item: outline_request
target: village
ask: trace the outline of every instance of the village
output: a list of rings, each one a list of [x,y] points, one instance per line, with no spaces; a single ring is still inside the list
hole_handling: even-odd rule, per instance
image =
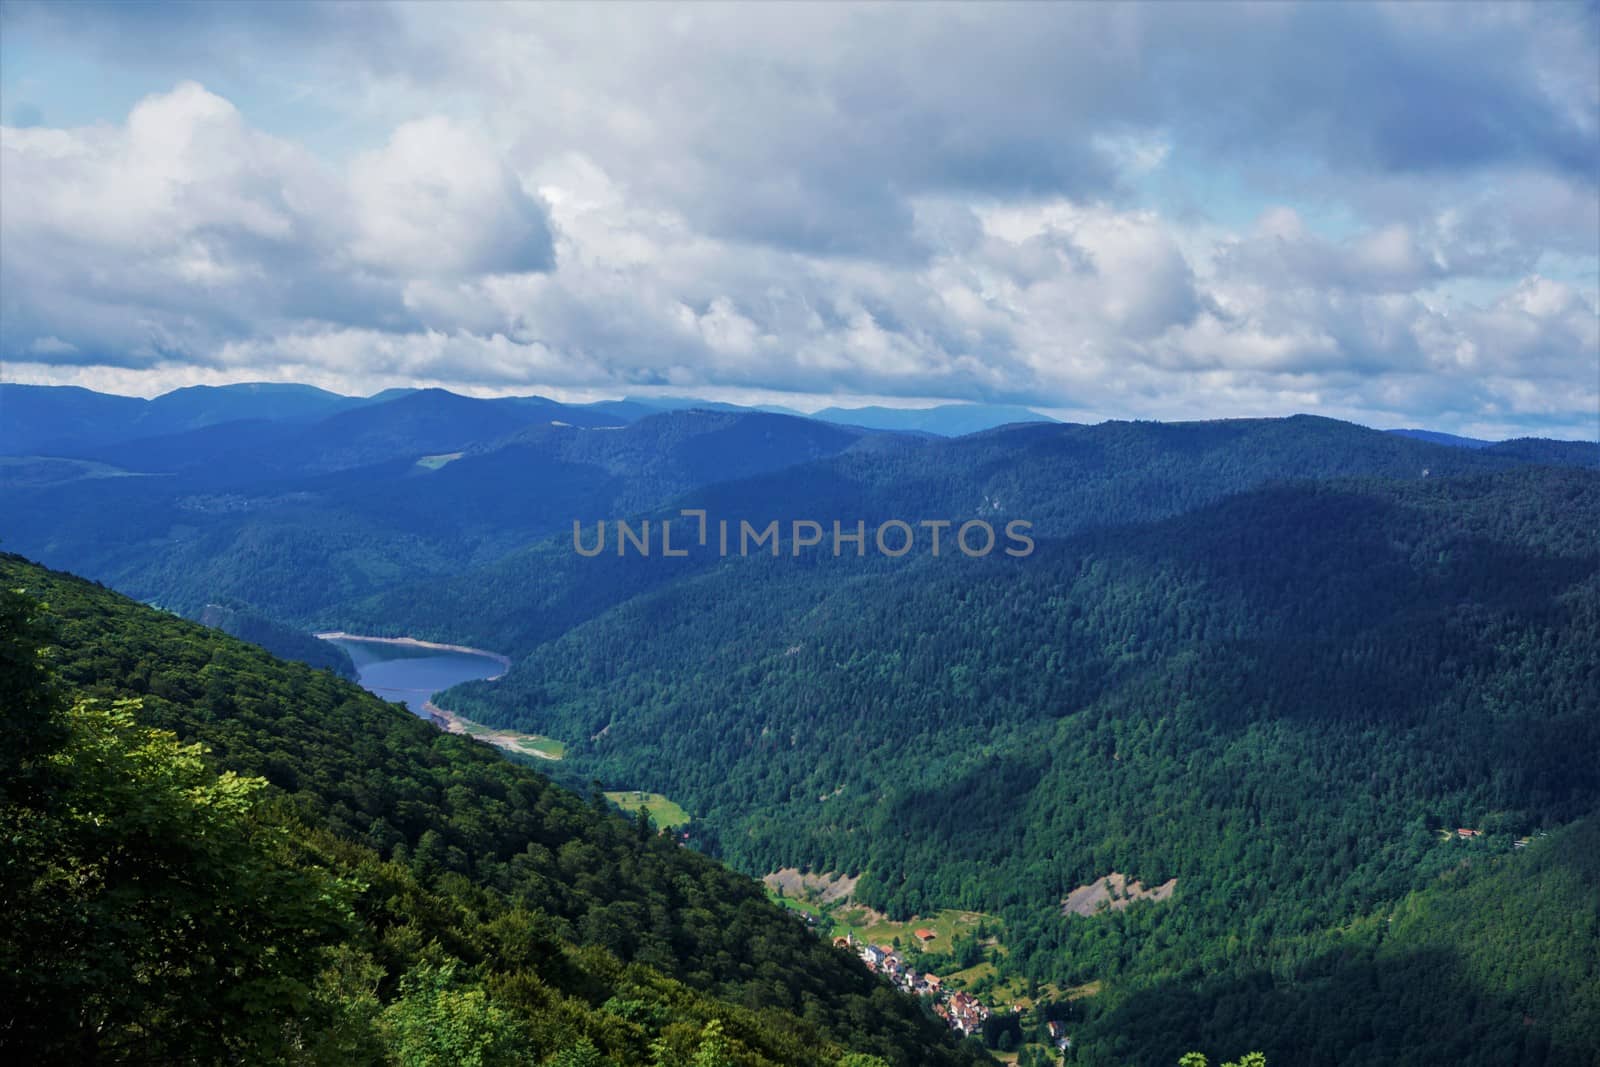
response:
[[[890,947],[857,940],[852,933],[833,938],[833,946],[855,952],[872,972],[883,975],[902,992],[933,999],[933,1012],[961,1035],[982,1037],[983,1023],[991,1016],[990,1008],[964,990],[946,990],[940,976],[930,972],[917,972],[900,952]],[[1064,1054],[1072,1045],[1062,1022],[1050,1021],[1047,1025],[1051,1044]],[[922,946],[928,947],[938,935],[932,930],[919,927],[913,935]],[[1011,1012],[1020,1016],[1023,1010],[1021,1004],[1013,1004]]]
[[[1064,1017],[1072,1015],[1065,1002],[1098,993],[1098,982],[1068,990],[998,977],[995,964],[1007,954],[998,924],[990,917],[973,911],[945,910],[897,922],[854,899],[858,876],[784,868],[762,877],[771,899],[838,950],[858,957],[869,971],[882,977],[900,991],[920,998],[928,1011],[961,1037],[974,1039],[1006,1063],[1038,1065],[1065,1061],[1074,1045]]]

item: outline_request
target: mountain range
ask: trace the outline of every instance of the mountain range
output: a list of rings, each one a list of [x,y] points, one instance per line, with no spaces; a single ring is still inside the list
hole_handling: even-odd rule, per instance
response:
[[[1263,1047],[1272,1063],[1359,1065],[1401,1062],[1588,1064],[1600,1045],[1600,884],[1595,867],[1600,633],[1600,444],[1529,439],[1494,443],[1411,430],[1384,432],[1320,417],[1073,425],[1006,408],[786,413],[664,399],[565,405],[537,398],[475,399],[427,389],[361,401],[292,388],[142,401],[0,387],[0,537],[7,549],[306,659],[305,633],[321,628],[474,645],[513,660],[499,681],[466,683],[435,699],[472,722],[559,740],[565,756],[538,766],[560,788],[660,795],[691,817],[697,848],[744,873],[843,888],[801,902],[838,930],[958,930],[910,951],[981,996],[1019,1002],[1071,1029],[1073,1063],[1171,1065],[1186,1049]],[[292,753],[239,765],[305,801],[344,839],[389,802],[311,799]],[[779,550],[713,552],[685,508],[738,529],[779,523]],[[617,522],[672,524],[688,555],[620,551]],[[1027,530],[1027,554],[967,553],[954,539],[965,524]],[[231,752],[198,703],[150,722]],[[342,749],[369,725],[318,738],[329,760],[380,760],[370,748]],[[873,532],[901,522],[915,539],[904,556],[881,550]],[[573,529],[614,532],[601,556],[576,552]],[[862,1049],[899,1063],[923,1055],[883,1040]],[[19,569],[23,583],[78,591],[67,579]],[[399,842],[377,830],[363,841],[388,862]],[[736,1000],[748,992],[712,981],[696,988]],[[944,523],[944,552],[933,554],[927,523]],[[797,544],[795,523],[815,523],[817,544]],[[864,536],[836,550],[832,525]],[[409,863],[421,826],[402,832]]]

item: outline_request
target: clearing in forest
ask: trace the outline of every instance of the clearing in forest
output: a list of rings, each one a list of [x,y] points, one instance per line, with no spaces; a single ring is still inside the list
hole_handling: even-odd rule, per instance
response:
[[[859,876],[847,876],[837,873],[806,873],[792,867],[781,869],[763,877],[763,881],[770,890],[780,891],[784,897],[796,900],[809,900],[822,906],[850,899],[859,880]]]
[[[604,794],[609,801],[627,813],[635,813],[642,806],[646,809],[654,825],[662,829],[672,829],[688,824],[692,817],[679,805],[661,794],[630,790],[626,791],[611,791]]]
[[[1162,901],[1168,899],[1174,891],[1178,879],[1174,878],[1152,889],[1146,889],[1136,880],[1130,881],[1120,872],[1113,872],[1089,884],[1073,889],[1062,903],[1062,914],[1092,916],[1103,910],[1121,910],[1136,900]]]

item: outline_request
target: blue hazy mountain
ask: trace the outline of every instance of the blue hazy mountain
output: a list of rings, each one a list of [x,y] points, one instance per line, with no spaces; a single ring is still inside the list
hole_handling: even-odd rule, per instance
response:
[[[178,389],[152,399],[111,395],[75,387],[37,386],[0,383],[0,454],[51,453],[120,441],[173,434],[230,422],[258,420],[281,421],[316,419],[368,403],[366,399],[340,395],[310,386],[278,383],[245,383],[223,386],[195,386]]]
[[[207,422],[204,416],[141,418],[125,424],[116,437],[102,424],[80,418],[63,418],[48,446],[52,455],[105,462],[141,474],[192,471],[207,484],[226,484],[355,468],[396,459],[415,460],[428,454],[451,453],[506,436],[532,425],[620,426],[625,420],[580,407],[570,407],[542,397],[475,399],[437,389],[389,391],[370,399],[338,398],[349,403],[230,404],[230,410],[278,412],[222,422]],[[161,424],[185,426],[169,432],[147,435],[137,431]],[[320,418],[313,412],[318,406],[336,409]]]
[[[585,426],[566,421],[603,420],[603,414],[533,402],[475,399],[422,390],[305,425],[256,421],[224,424],[166,438],[106,446],[105,459],[16,459],[0,465],[10,510],[0,521],[4,543],[184,612],[224,600],[274,616],[301,618],[348,597],[372,594],[400,581],[453,574],[570,527],[572,521],[628,516],[714,483],[766,475],[836,456],[854,446],[863,432],[801,418],[748,411],[664,411],[629,424]]]
[[[1046,423],[1058,421],[1020,406],[975,404],[951,404],[927,408],[910,408],[904,409],[873,406],[854,408],[830,407],[816,412],[810,417],[824,421],[873,429],[936,434],[940,436],[955,437],[1016,423]]]
[[[342,395],[311,386],[288,383],[242,383],[223,386],[196,386],[181,388],[159,396],[149,402],[146,419],[154,424],[180,428],[195,428],[244,419],[301,419],[322,417],[368,403],[364,398]]]
[[[1496,442],[1417,428],[1403,428],[1385,431],[1392,434],[1449,446],[1475,449],[1488,447]]]
[[[641,418],[649,414],[671,411],[692,410],[721,411],[757,411],[801,417],[806,417],[802,411],[779,405],[741,405],[692,397],[652,396],[647,397],[627,396],[622,399],[595,402],[586,406],[630,419]]]
[[[104,442],[126,436],[150,403],[145,399],[104,394],[77,387],[65,386],[56,387],[0,383],[0,453],[14,455],[43,452],[50,443],[69,436],[81,441]]]

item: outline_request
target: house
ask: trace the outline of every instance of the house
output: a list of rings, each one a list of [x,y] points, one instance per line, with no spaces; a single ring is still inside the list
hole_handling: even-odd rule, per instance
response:
[[[836,936],[832,941],[834,948],[849,948],[852,944],[852,939],[847,935],[845,936]]]
[[[924,946],[926,946],[936,939],[937,935],[935,931],[927,928],[920,928],[914,931],[914,935],[919,942]]]
[[[954,1028],[964,1033],[970,1034],[976,1032],[989,1014],[988,1010],[979,1002],[964,992],[958,992],[948,1000],[951,1024]]]
[[[1458,837],[1462,839],[1468,839],[1482,836],[1483,832],[1478,829],[1462,828],[1458,828],[1456,832]]]
[[[923,977],[930,991],[936,994],[940,992],[942,987],[942,980],[939,976],[929,973]]]

